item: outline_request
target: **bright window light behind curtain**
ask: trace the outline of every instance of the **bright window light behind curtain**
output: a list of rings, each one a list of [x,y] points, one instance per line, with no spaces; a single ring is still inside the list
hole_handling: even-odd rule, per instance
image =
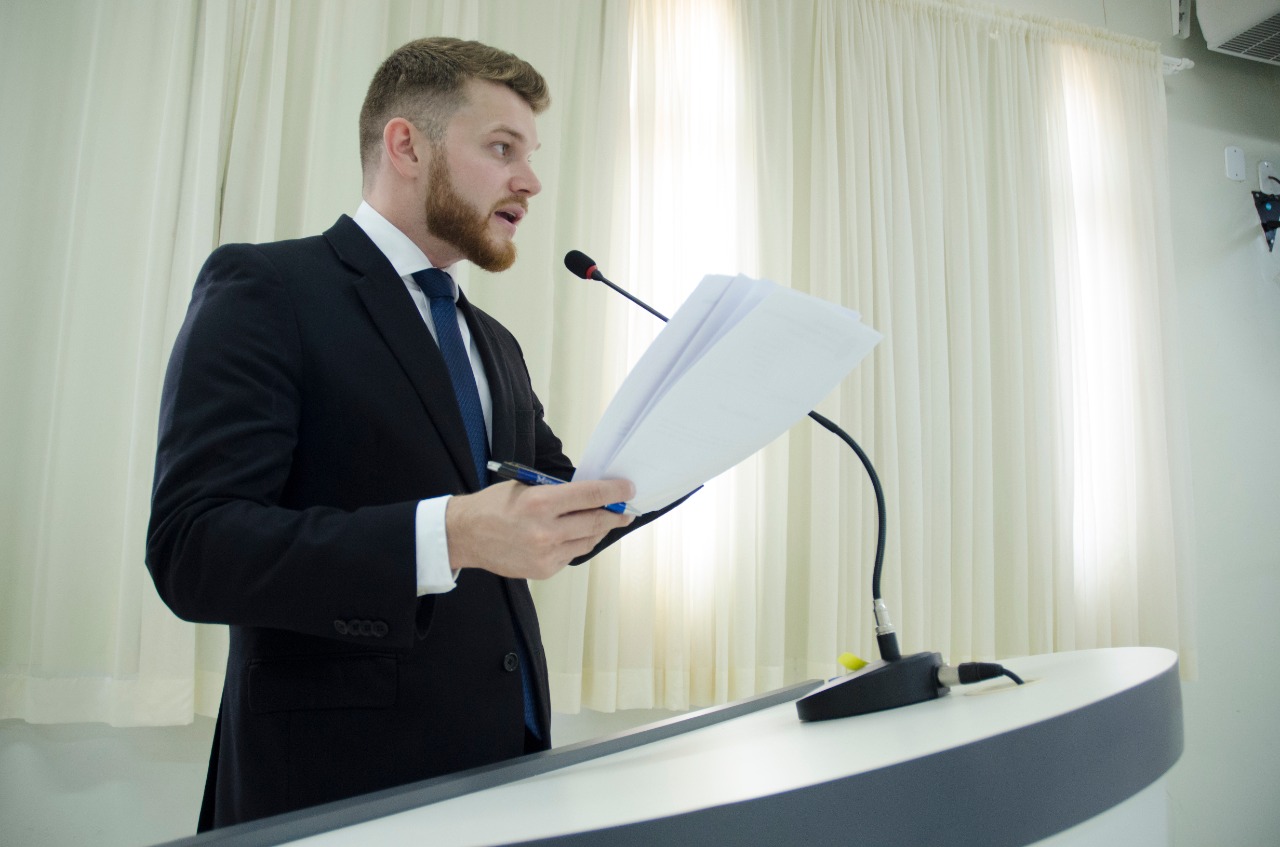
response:
[[[1057,283],[1062,294],[1058,316],[1064,386],[1068,389],[1074,488],[1072,534],[1076,637],[1089,644],[1179,644],[1179,616],[1171,614],[1187,597],[1168,568],[1190,544],[1188,523],[1174,520],[1178,468],[1170,462],[1171,446],[1181,441],[1179,419],[1170,415],[1164,367],[1172,367],[1177,357],[1166,354],[1161,315],[1161,285],[1171,279],[1168,227],[1162,175],[1166,169],[1165,120],[1157,57],[1129,49],[1088,51],[1076,44],[1062,44],[1057,50],[1063,94],[1056,104],[1065,132],[1071,184],[1061,196],[1071,204],[1058,215],[1059,250],[1076,261],[1062,265]],[[1115,143],[1116,139],[1150,139],[1150,149]],[[1183,651],[1184,673],[1194,673],[1194,654]],[[1116,196],[1146,197],[1148,202],[1116,203]],[[1183,614],[1182,628],[1188,630],[1190,614]]]
[[[556,708],[573,709],[582,704],[599,709],[651,707],[686,708],[692,703],[719,702],[781,685],[783,595],[761,602],[762,551],[755,543],[757,458],[709,483],[699,494],[647,532],[622,544],[620,565],[607,560],[592,564],[586,653],[579,668],[569,663],[553,689]],[[597,255],[610,275],[665,313],[673,312],[705,274],[750,271],[753,245],[739,237],[754,210],[752,184],[742,176],[752,166],[751,147],[741,137],[739,47],[732,4],[726,0],[692,3],[669,0],[634,0],[630,5],[629,188],[614,200],[615,214],[629,222],[625,251],[611,261]],[[636,361],[661,328],[660,321],[618,298],[614,304],[614,344],[625,345],[628,366]],[[774,566],[769,580],[778,580],[786,569]]]
[[[1157,47],[1104,32],[955,2],[924,0],[738,4],[746,90],[759,120],[743,127],[757,145],[760,274],[857,309],[887,338],[821,408],[868,448],[886,487],[890,525],[884,589],[909,650],[937,649],[954,661],[1142,642],[1181,650],[1184,669],[1194,667],[1186,590],[1189,490],[1179,469],[1178,406],[1165,398],[1170,379],[1161,293],[1171,284],[1164,95]],[[874,536],[866,477],[834,440],[804,424],[792,431],[787,470],[787,677],[822,676],[841,649],[874,653],[866,598]]]

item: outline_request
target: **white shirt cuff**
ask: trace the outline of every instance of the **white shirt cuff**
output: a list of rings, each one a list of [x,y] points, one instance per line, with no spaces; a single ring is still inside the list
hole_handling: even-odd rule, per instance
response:
[[[445,523],[445,513],[449,496],[421,500],[416,507],[415,519],[417,596],[449,592],[455,585],[456,575],[450,566]]]

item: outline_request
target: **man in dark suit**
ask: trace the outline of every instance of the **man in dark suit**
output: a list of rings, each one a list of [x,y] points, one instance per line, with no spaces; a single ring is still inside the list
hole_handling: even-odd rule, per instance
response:
[[[261,245],[225,245],[203,267],[171,358],[163,395],[147,563],[162,598],[183,619],[231,625],[228,665],[200,824],[204,830],[490,763],[548,747],[550,713],[545,660],[527,580],[547,578],[625,532],[632,519],[599,508],[634,495],[626,481],[575,482],[561,486],[486,485],[485,458],[519,462],[566,479],[574,470],[546,422],[515,338],[494,319],[468,303],[444,272],[463,259],[495,272],[514,262],[513,235],[540,185],[528,159],[538,145],[535,118],[550,102],[542,76],[517,57],[473,42],[426,38],[398,49],[375,74],[360,116],[364,203],[321,236]],[[454,342],[465,365],[445,361]]]

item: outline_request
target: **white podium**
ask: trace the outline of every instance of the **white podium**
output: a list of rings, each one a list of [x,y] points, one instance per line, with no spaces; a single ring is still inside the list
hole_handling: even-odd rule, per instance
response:
[[[1032,845],[1168,844],[1167,800],[1161,780],[1183,751],[1182,718],[1176,654],[1158,648],[1116,648],[1005,660],[1027,683],[1022,687],[1001,679],[960,688],[937,700],[880,713],[814,723],[800,722],[793,701],[814,687],[813,683],[605,738],[447,777],[175,841],[171,845],[338,847],[342,845],[611,845],[791,845],[799,843],[889,845]]]

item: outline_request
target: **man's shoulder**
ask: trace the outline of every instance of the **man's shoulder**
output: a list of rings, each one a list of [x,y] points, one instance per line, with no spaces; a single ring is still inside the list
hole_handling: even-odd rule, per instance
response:
[[[334,254],[322,234],[303,237],[265,242],[233,242],[222,244],[214,250],[211,256],[231,257],[252,261],[255,257],[274,262],[284,261],[291,262],[310,257],[330,257]]]
[[[344,214],[328,229],[321,233],[305,236],[260,242],[242,241],[231,241],[221,244],[214,252],[228,252],[234,254],[255,253],[273,258],[318,255],[332,256],[336,245],[346,242],[358,243],[368,240],[358,225],[348,216]]]
[[[322,234],[264,242],[231,242],[220,245],[210,254],[205,266],[205,272],[220,275],[220,271],[242,269],[256,276],[265,275],[281,279],[300,277],[311,279],[337,272],[345,263],[340,253],[342,244],[357,245],[363,233],[350,219],[343,215],[335,225]]]

